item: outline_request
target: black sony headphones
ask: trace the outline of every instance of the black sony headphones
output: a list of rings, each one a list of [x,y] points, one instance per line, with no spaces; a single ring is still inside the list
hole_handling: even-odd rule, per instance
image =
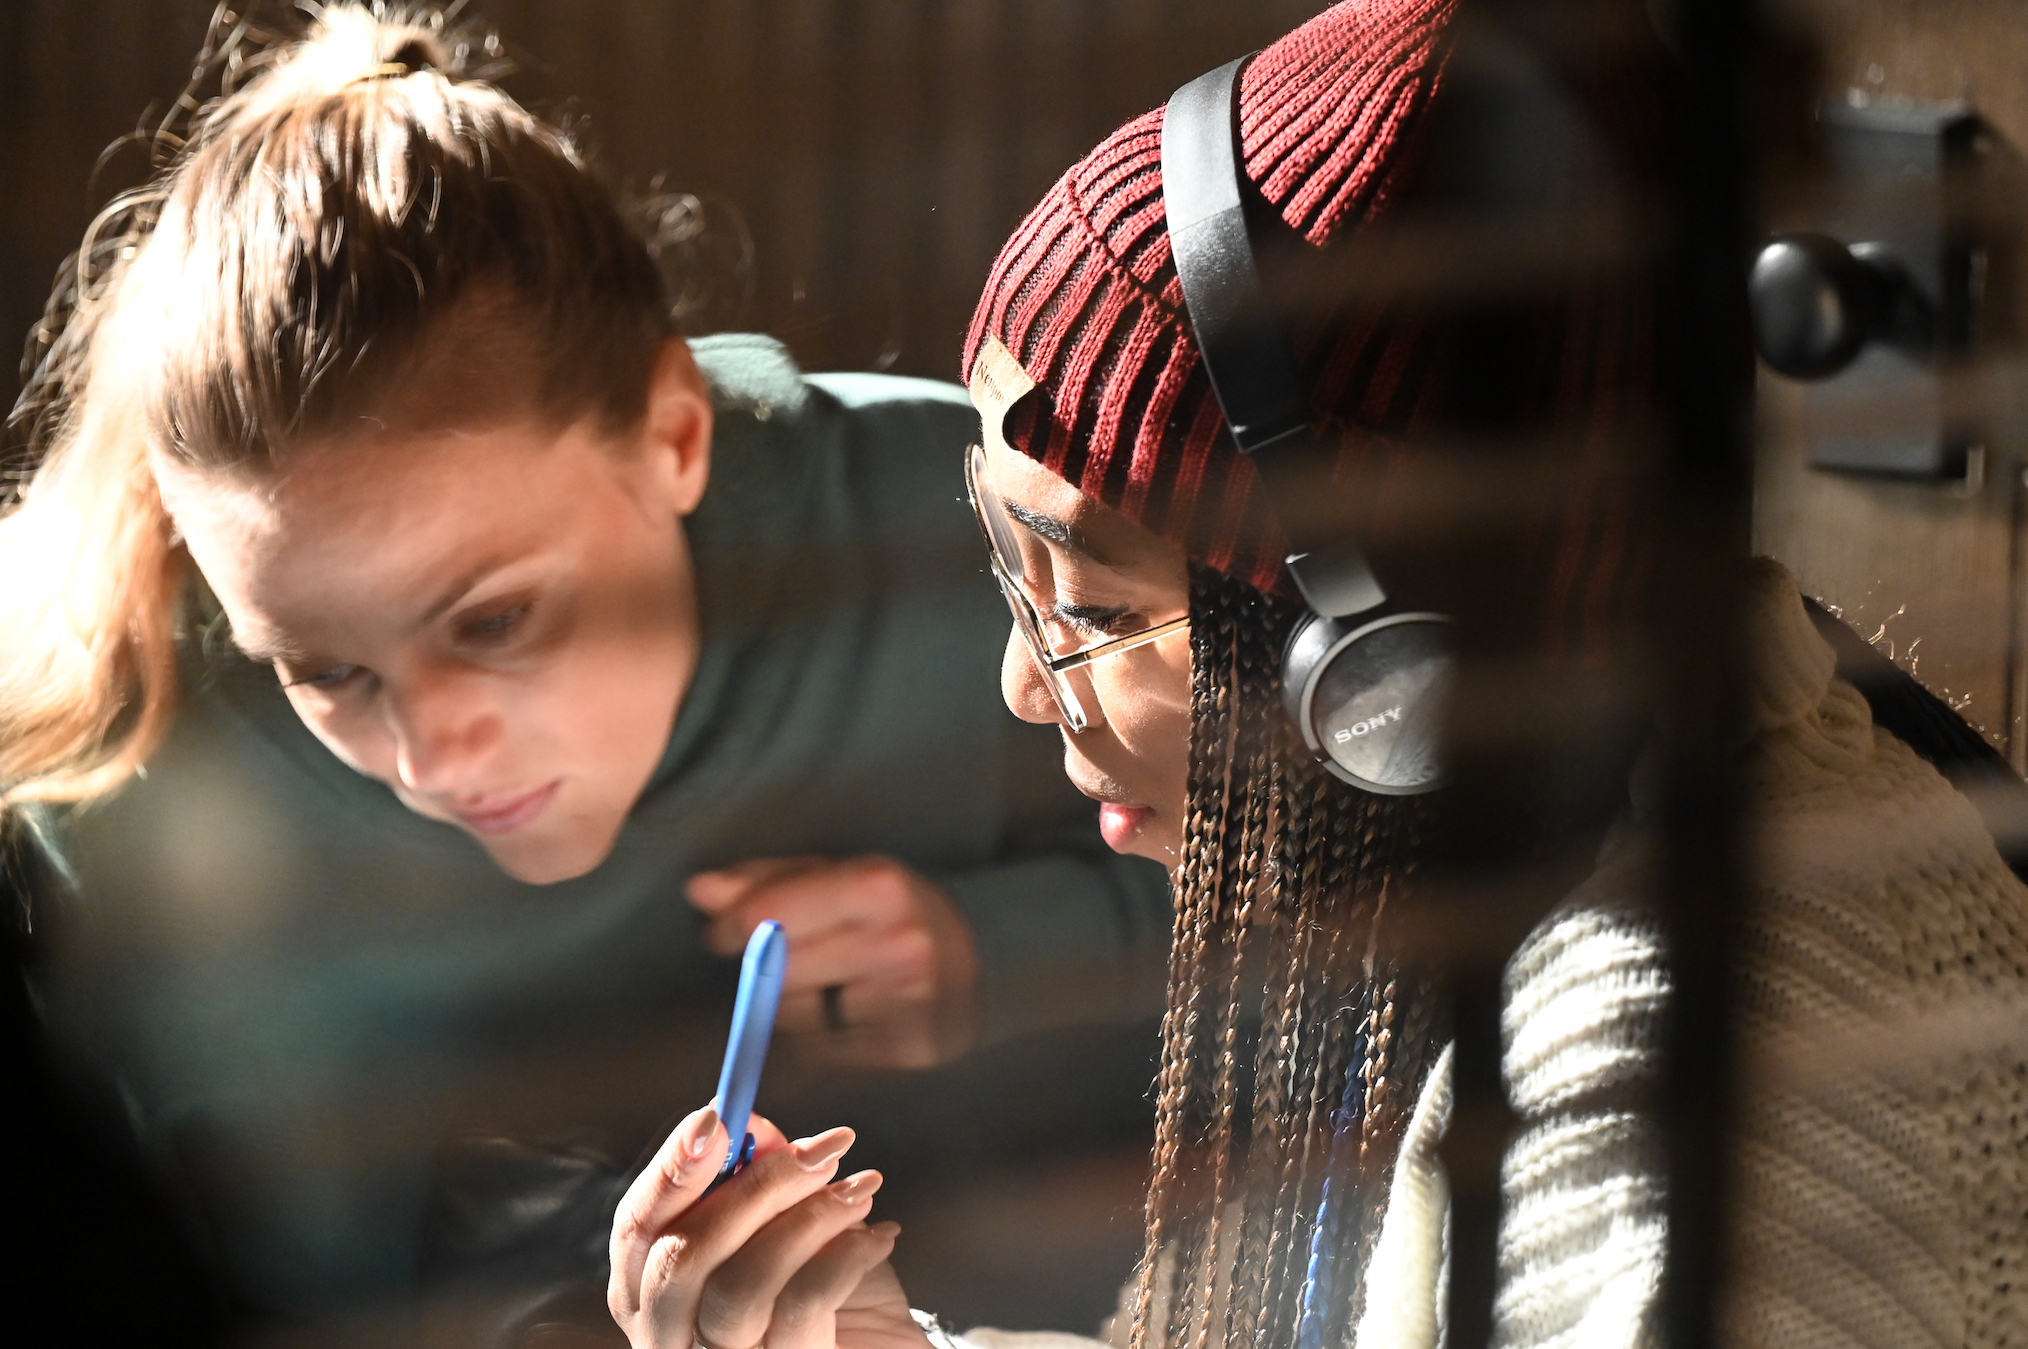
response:
[[[1254,465],[1277,516],[1288,526],[1296,513],[1281,508],[1298,466],[1321,455],[1310,433],[1312,411],[1260,281],[1244,216],[1236,105],[1241,58],[1195,79],[1177,91],[1166,107],[1161,148],[1166,217],[1175,262],[1199,350],[1235,442]],[[1396,796],[1428,792],[1443,783],[1435,745],[1444,694],[1454,668],[1450,618],[1395,608],[1351,537],[1321,540],[1291,537],[1285,565],[1310,610],[1292,634],[1282,661],[1284,707],[1319,760],[1336,777],[1368,791]]]

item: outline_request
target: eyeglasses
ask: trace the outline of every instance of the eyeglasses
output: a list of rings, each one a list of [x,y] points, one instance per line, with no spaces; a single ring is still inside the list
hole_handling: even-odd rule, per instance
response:
[[[969,449],[966,462],[966,481],[971,500],[987,544],[993,574],[1013,616],[1015,626],[1072,732],[1083,732],[1091,723],[1080,698],[1067,677],[1068,672],[1104,658],[1132,650],[1189,627],[1188,615],[1069,652],[1052,652],[1042,614],[1027,593],[1022,555],[1012,519],[987,480],[984,450],[976,445]]]

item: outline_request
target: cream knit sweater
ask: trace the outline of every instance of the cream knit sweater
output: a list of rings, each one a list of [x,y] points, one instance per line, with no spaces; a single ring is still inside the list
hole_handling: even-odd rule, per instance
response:
[[[1970,803],[1904,745],[1872,724],[1864,698],[1841,680],[1786,571],[1757,563],[1748,613],[1759,658],[1746,772],[1756,860],[1744,955],[1742,1129],[1735,1165],[1733,1278],[1723,1315],[1727,1343],[1759,1349],[1987,1349],[2028,1345],[2028,891],[2003,863]],[[1652,801],[1637,779],[1629,821],[1603,851],[1598,871],[1522,944],[1507,969],[1505,1077],[1523,1128],[1506,1159],[1495,1343],[1515,1349],[1606,1349],[1652,1344],[1664,1232],[1658,1139],[1634,1106],[1654,1081],[1658,1020],[1669,991],[1655,929],[1637,907],[1650,885]],[[1407,1158],[1382,1238],[1441,1262],[1441,1217],[1417,1198],[1440,1185],[1432,1147]],[[1359,1340],[1360,1349],[1431,1344],[1432,1316]],[[1437,1081],[1421,1113],[1440,1123],[1448,1085]]]
[[[1790,577],[1766,561],[1755,569],[1748,615],[1759,654],[1747,770],[1756,864],[1744,956],[1742,1132],[1736,1156],[1733,1279],[1724,1312],[1727,1343],[1757,1349],[2028,1349],[2028,891],[2004,864],[1970,803],[1906,746],[1873,726],[1864,698],[1833,675],[1834,655],[1812,627]],[[1495,1343],[1515,1349],[1608,1349],[1652,1344],[1664,1235],[1660,1161],[1654,1133],[1635,1107],[1655,1078],[1658,1019],[1669,991],[1656,932],[1638,905],[1651,890],[1652,801],[1637,779],[1629,818],[1602,852],[1598,870],[1516,951],[1507,973],[1505,1076],[1522,1128],[1506,1159]],[[1446,1197],[1435,1153],[1450,1103],[1446,1055],[1414,1113],[1373,1264],[1358,1349],[1425,1349],[1441,1342]],[[975,1331],[979,1344],[1010,1349],[1028,1337]]]

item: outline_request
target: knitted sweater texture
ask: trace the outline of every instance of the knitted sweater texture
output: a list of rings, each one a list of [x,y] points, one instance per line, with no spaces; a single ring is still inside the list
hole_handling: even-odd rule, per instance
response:
[[[1788,574],[1766,562],[1756,569],[1749,615],[1759,655],[1746,779],[1756,863],[1743,960],[1741,1111],[1724,1335],[1729,1344],[1804,1349],[2028,1346],[2028,891],[2003,863],[1970,803],[1901,742],[1873,726],[1863,697],[1832,674],[1834,655],[1812,629]],[[1544,1348],[1653,1344],[1664,1231],[1658,1139],[1637,1107],[1652,1085],[1667,980],[1656,930],[1636,905],[1649,886],[1653,803],[1636,781],[1631,818],[1587,883],[1522,946],[1508,968],[1505,1071],[1523,1130],[1506,1160],[1497,1343]]]

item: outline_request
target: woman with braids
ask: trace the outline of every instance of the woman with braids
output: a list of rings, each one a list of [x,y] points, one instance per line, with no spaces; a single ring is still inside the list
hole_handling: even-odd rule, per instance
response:
[[[985,443],[970,459],[972,493],[1016,621],[1002,673],[1010,708],[1063,730],[1065,772],[1098,806],[1107,842],[1173,867],[1176,915],[1145,1256],[1109,1337],[1136,1349],[1433,1346],[1443,1341],[1447,1197],[1434,1153],[1449,1111],[1448,1053],[1436,994],[1389,956],[1394,920],[1412,910],[1429,798],[1366,796],[1320,769],[1282,712],[1278,666],[1299,615],[1276,518],[1226,428],[1183,305],[1165,221],[1159,111],[1129,122],[1061,178],[999,255],[964,352]],[[1472,206],[1624,205],[1652,180],[1666,70],[1635,6],[1588,6],[1580,48],[1513,41],[1517,6],[1462,15],[1454,0],[1347,0],[1247,62],[1239,79],[1238,136],[1254,232],[1332,463],[1325,482],[1372,521],[1417,456],[1462,444],[1517,446],[1557,489],[1528,527],[1477,549],[1469,578],[1534,630],[1551,672],[1575,677],[1638,630],[1655,548],[1639,476],[1621,471],[1668,402],[1671,318],[1660,250],[1597,248],[1564,268],[1502,276],[1442,240],[1471,240]],[[2011,1345],[2028,1329],[2028,1059],[2019,1032],[2028,959],[2028,898],[1969,802],[1885,723],[1944,763],[1993,753],[1906,677],[1875,717],[1779,566],[1758,562],[1738,592],[1758,655],[1739,747],[1758,844],[1741,1017],[1751,1075],[1736,1157],[1728,1342],[1751,1345]],[[1648,1114],[1670,977],[1651,914],[1654,792],[1621,765],[1616,825],[1589,877],[1527,937],[1506,971],[1504,1074],[1521,1127],[1506,1157],[1494,1339],[1498,1345],[1639,1346],[1658,1343],[1664,1212],[1658,1134]],[[765,1151],[752,1172],[699,1202],[724,1141],[708,1108],[686,1120],[622,1203],[613,1241],[612,1309],[637,1346],[713,1349],[947,1341],[876,1260],[890,1237],[821,1187],[833,1135]],[[1892,1065],[1880,1055],[1916,1014],[1948,1037]],[[1412,551],[1397,530],[1374,566],[1417,600]],[[1467,301],[1428,282],[1475,264],[1490,301]]]
[[[427,1258],[516,1246],[525,1208],[543,1268],[600,1251],[623,1167],[587,1172],[582,1143],[624,1159],[657,1133],[672,1091],[711,1082],[734,956],[761,920],[780,919],[794,938],[782,1023],[877,1060],[926,1065],[965,1045],[978,1007],[1004,1013],[1049,975],[1109,990],[1158,963],[1168,897],[1159,868],[1109,853],[1052,767],[1053,735],[1008,721],[994,696],[1001,602],[969,576],[976,525],[956,486],[975,419],[958,387],[885,376],[806,376],[764,337],[680,338],[651,249],[571,140],[483,79],[494,42],[434,6],[221,6],[192,87],[156,140],[157,171],[93,225],[31,339],[29,383],[8,424],[18,486],[0,521],[0,799],[18,856],[0,880],[35,919],[39,1003],[68,1051],[128,1107],[150,1157],[171,1169],[245,1301],[282,1314],[404,1294]],[[510,1187],[477,1223],[464,1189],[438,1246],[422,1249],[431,1150],[446,1132],[486,1133],[478,1177],[530,1175],[528,1204]],[[535,1128],[572,1135],[553,1177],[530,1152],[492,1147],[534,1107]],[[559,1193],[583,1204],[582,1243],[556,1228]]]

